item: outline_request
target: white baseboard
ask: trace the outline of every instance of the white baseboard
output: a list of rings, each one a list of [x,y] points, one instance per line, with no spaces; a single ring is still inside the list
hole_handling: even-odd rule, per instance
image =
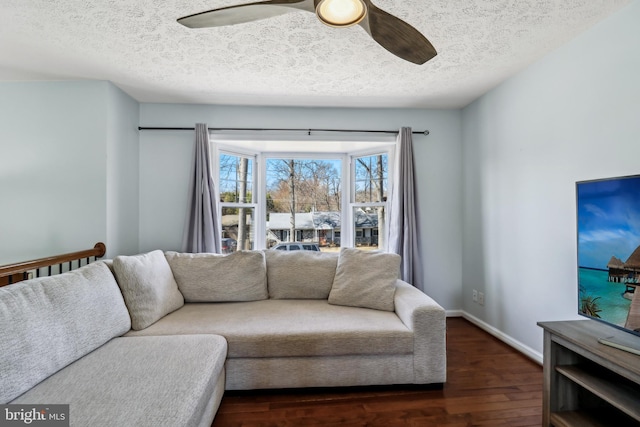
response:
[[[543,355],[539,352],[529,347],[478,318],[462,310],[446,310],[446,317],[462,317],[505,343],[541,365],[543,364]]]

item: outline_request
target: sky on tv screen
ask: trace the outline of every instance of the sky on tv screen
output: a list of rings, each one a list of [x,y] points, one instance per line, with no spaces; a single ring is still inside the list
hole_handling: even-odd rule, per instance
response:
[[[606,269],[611,257],[615,256],[624,262],[640,244],[640,176],[598,181],[584,182],[577,183],[578,263],[580,267]]]

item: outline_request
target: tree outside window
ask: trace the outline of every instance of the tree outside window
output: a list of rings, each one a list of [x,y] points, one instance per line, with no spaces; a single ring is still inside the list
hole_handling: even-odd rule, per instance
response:
[[[256,207],[253,198],[254,176],[254,159],[246,156],[221,153],[219,157],[219,180],[221,212],[222,239],[232,239],[236,242],[228,246],[230,251],[236,249],[254,249],[254,223]]]

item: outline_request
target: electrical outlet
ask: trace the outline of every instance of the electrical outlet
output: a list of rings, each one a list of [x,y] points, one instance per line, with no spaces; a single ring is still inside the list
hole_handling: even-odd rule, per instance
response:
[[[483,292],[479,292],[478,295],[478,302],[480,305],[484,305],[485,299],[485,294]]]
[[[474,289],[473,291],[472,298],[473,302],[478,302],[478,291]]]

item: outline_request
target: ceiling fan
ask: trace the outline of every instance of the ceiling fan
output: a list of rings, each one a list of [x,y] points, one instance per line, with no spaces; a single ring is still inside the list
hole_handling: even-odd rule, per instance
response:
[[[225,26],[249,22],[273,17],[302,10],[316,14],[320,21],[327,25],[335,27],[346,27],[358,24],[379,44],[393,54],[407,61],[417,64],[423,64],[437,55],[435,48],[422,34],[409,24],[377,7],[368,0],[268,0],[219,8],[183,17],[176,20],[181,24],[190,28],[201,28]]]

